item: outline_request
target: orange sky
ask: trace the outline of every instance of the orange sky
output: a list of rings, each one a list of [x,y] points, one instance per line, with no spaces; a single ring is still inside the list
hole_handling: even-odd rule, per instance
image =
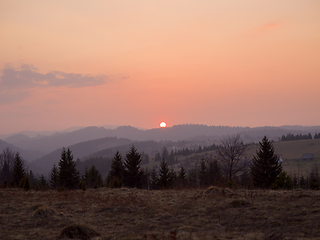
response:
[[[320,125],[320,0],[261,0],[222,0],[132,1],[128,0],[106,1],[33,1],[0,1],[0,135],[23,130],[61,130],[72,126],[129,125],[144,128],[157,128],[161,121],[166,121],[169,126],[186,123],[238,126]]]

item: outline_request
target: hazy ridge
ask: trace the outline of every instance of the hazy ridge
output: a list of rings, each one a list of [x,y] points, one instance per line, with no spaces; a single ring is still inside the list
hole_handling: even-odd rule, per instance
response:
[[[91,158],[111,158],[118,149],[123,156],[132,144],[141,152],[147,153],[151,158],[165,146],[172,149],[177,148],[204,146],[215,143],[219,144],[220,140],[224,137],[240,133],[243,140],[248,143],[260,141],[265,134],[271,140],[277,141],[283,135],[288,133],[299,134],[315,133],[320,132],[320,126],[309,127],[297,126],[292,126],[270,127],[271,126],[251,128],[247,127],[212,126],[193,124],[187,124],[183,125],[176,125],[172,127],[142,130],[129,126],[121,126],[114,129],[107,129],[103,127],[87,127],[68,132],[56,132],[50,135],[37,135],[33,137],[20,133],[12,135],[0,141],[0,151],[8,147],[15,151],[19,151],[24,159],[30,162],[30,168],[36,172],[40,172],[47,173],[52,167],[53,163],[58,163],[61,153],[62,147],[70,147],[74,155],[75,159],[85,160]]]

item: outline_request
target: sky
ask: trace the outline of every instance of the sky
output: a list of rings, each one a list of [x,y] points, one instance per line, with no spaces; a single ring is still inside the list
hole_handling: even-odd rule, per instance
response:
[[[320,125],[320,0],[314,0],[169,0],[154,1],[146,0],[94,0],[90,1],[72,0],[64,1],[0,0],[0,135],[26,130],[40,131],[49,130],[60,130],[75,126],[128,125],[147,129],[159,127],[161,121],[167,122],[167,126],[182,124],[197,124],[235,126],[243,126]]]

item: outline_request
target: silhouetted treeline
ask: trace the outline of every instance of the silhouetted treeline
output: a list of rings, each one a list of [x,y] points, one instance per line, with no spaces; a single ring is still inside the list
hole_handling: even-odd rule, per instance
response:
[[[217,146],[213,144],[214,145],[206,146],[199,146],[198,149],[194,149],[184,148],[182,150],[178,150],[174,152],[174,156],[182,155],[183,156],[187,156],[194,153],[202,153],[215,150],[217,149]]]
[[[26,163],[20,155],[20,153],[12,151],[10,148],[6,148],[0,155],[0,186],[5,188],[8,187],[15,187],[24,188],[26,191],[32,188],[37,190],[40,189],[45,189],[47,186],[47,182],[44,176],[36,177],[31,170],[28,171]]]
[[[173,151],[175,150],[171,150],[170,155],[166,147],[163,147],[161,155],[158,151],[156,154],[154,160],[155,158],[155,162],[160,162],[164,159],[167,163],[170,166],[174,164],[178,163],[177,157],[180,156],[189,156],[193,154],[205,153],[206,152],[212,151],[217,149],[217,146],[213,145],[207,146],[198,146],[198,148],[197,149],[185,148],[180,149]]]
[[[312,137],[311,133],[305,134],[298,134],[294,135],[294,134],[289,133],[285,135],[282,135],[281,140],[282,141],[290,141],[299,140],[308,139],[312,139]],[[315,139],[317,135],[317,139],[319,135],[315,134]]]
[[[311,189],[320,189],[320,176],[316,165],[309,174],[304,176],[295,174],[289,175],[282,169],[281,165],[273,151],[273,143],[265,137],[260,144],[260,149],[257,154],[251,161],[247,158],[229,159],[230,154],[228,154],[229,148],[233,150],[236,148],[241,149],[247,147],[238,139],[238,135],[237,138],[230,138],[229,141],[221,142],[228,144],[208,147],[206,149],[215,150],[225,154],[213,156],[205,155],[201,157],[195,155],[194,157],[199,159],[194,163],[186,167],[187,162],[181,162],[177,170],[170,166],[165,158],[170,159],[170,155],[175,156],[173,151],[169,154],[166,148],[163,149],[161,162],[159,167],[155,166],[151,169],[146,168],[142,170],[141,165],[143,158],[143,153],[139,153],[137,149],[133,146],[128,150],[124,159],[118,151],[113,159],[105,158],[93,158],[83,162],[78,159],[74,160],[71,150],[63,148],[58,166],[54,164],[48,179],[42,175],[37,177],[30,171],[28,171],[26,165],[19,153],[12,152],[10,149],[5,149],[0,156],[0,183],[1,187],[20,187],[26,190],[32,189],[36,190],[55,189],[80,189],[103,187],[120,187],[139,188],[151,190],[174,188],[203,188],[214,185],[224,187],[253,189],[255,188],[290,189],[294,188]],[[248,163],[243,165],[236,171],[227,164],[229,160],[233,160],[233,164]],[[193,152],[201,152],[206,148],[199,148],[200,149]],[[186,150],[176,151],[176,154],[186,152]],[[268,184],[265,186],[265,177],[268,177]]]

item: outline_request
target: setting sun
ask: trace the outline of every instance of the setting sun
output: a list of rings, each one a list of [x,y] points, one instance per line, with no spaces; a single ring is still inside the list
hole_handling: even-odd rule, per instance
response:
[[[164,128],[168,125],[164,122],[161,122],[160,125],[161,128]]]

